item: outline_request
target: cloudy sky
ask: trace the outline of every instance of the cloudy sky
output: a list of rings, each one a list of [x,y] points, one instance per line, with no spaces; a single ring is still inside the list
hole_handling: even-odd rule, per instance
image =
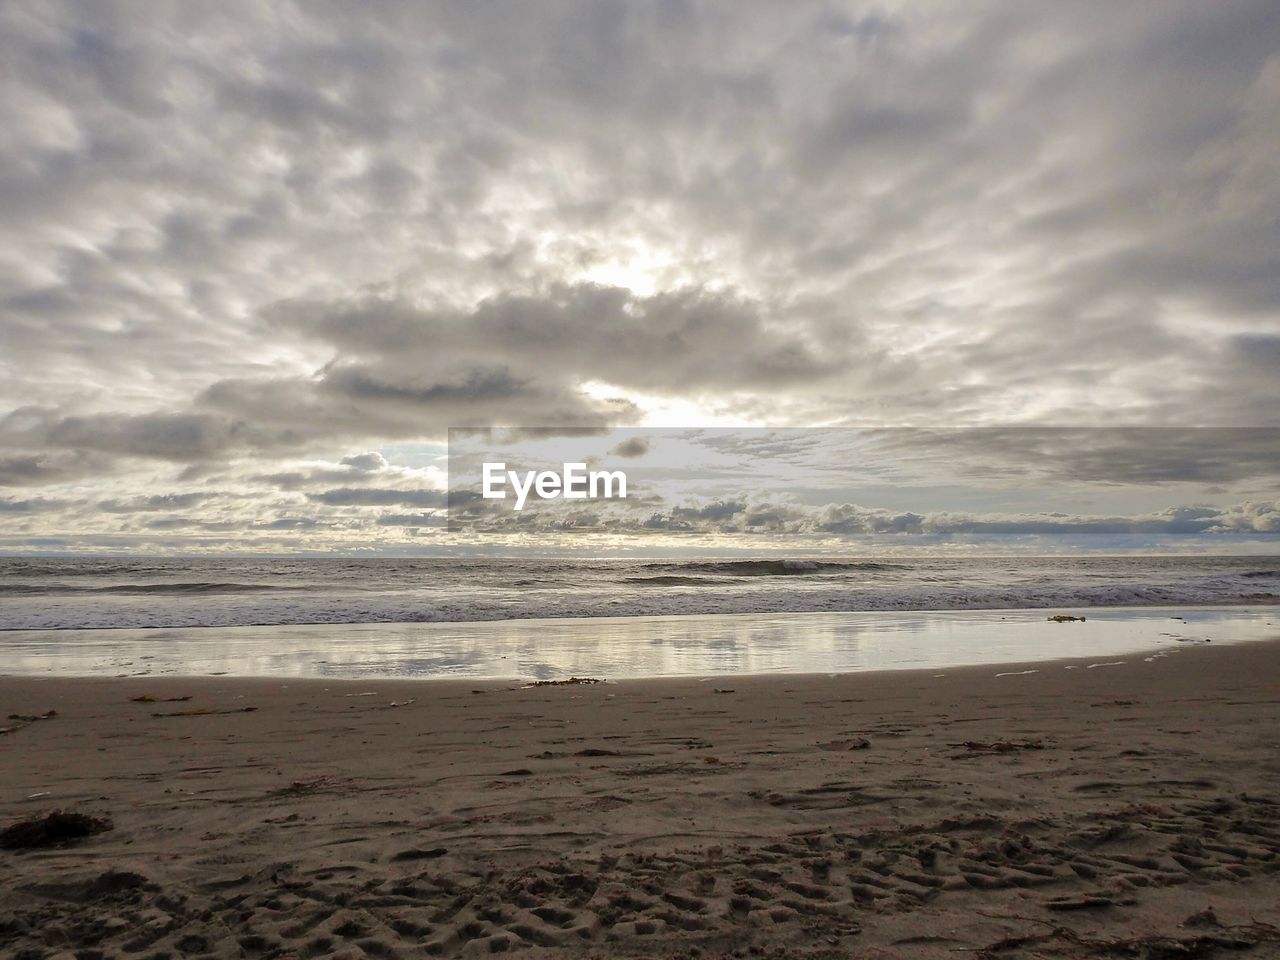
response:
[[[774,549],[813,553],[915,550],[980,553],[1280,552],[1280,430],[1274,428],[1050,427],[1018,426],[953,428],[619,428],[586,431],[450,430],[448,515],[383,514],[379,523],[417,526],[445,525],[455,544],[552,549],[562,546],[710,552]],[[619,471],[626,476],[626,498],[597,487],[597,497],[540,499],[528,476],[532,470],[563,475],[565,463],[580,463],[578,488],[589,487],[592,471]],[[486,462],[497,467],[486,498],[482,467]]]
[[[437,524],[449,427],[492,425],[726,427],[1280,426],[1280,9],[1273,0],[942,3],[560,2],[347,3],[6,0],[0,21],[0,550],[432,550],[449,542]],[[1208,508],[1275,527],[1274,485],[1254,475],[1213,480],[1195,466],[1157,481],[1125,514]],[[839,501],[850,510],[909,510],[903,503]]]

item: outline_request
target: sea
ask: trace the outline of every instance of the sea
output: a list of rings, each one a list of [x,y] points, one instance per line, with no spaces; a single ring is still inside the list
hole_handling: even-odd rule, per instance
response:
[[[1250,640],[1279,635],[1280,557],[1235,556],[997,557],[894,556],[849,558],[516,559],[184,558],[0,558],[0,673],[110,674],[218,674],[288,676],[556,677],[601,672],[615,678],[761,672],[826,672],[935,667],[1155,651],[1169,645]]]
[[[248,558],[130,559],[108,558],[0,558],[0,629],[8,630],[493,621],[509,619],[813,612],[897,611],[1206,605],[1254,605],[1280,602],[1280,557],[1124,557],[883,558],[655,559],[615,560]]]

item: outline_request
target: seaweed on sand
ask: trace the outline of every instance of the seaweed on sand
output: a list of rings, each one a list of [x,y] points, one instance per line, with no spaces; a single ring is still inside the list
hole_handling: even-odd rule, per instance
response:
[[[0,830],[0,848],[12,850],[33,849],[64,845],[78,841],[92,835],[113,829],[113,824],[109,819],[78,813],[69,813],[57,809],[44,817],[20,821]]]

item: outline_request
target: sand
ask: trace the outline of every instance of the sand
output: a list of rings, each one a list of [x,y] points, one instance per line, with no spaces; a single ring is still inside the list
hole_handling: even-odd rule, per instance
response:
[[[524,689],[512,683],[292,681],[230,678],[0,679],[0,711],[45,719],[0,721],[0,827],[56,809],[109,818],[115,828],[56,848],[0,852],[0,955],[7,957],[415,957],[436,955],[905,957],[1280,956],[1280,642],[1196,647],[1165,657],[838,676],[726,677]]]

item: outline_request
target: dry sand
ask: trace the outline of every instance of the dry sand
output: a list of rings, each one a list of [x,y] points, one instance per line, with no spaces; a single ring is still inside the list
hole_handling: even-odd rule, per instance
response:
[[[509,683],[280,681],[235,679],[0,679],[0,711],[51,719],[0,721],[0,826],[60,809],[110,817],[115,829],[65,847],[0,854],[0,954],[9,957],[408,957],[509,952],[532,956],[1077,957],[1280,957],[1280,643],[1260,643],[1094,666],[1081,662],[877,674],[669,680],[527,689]],[[131,702],[141,694],[188,701]]]

